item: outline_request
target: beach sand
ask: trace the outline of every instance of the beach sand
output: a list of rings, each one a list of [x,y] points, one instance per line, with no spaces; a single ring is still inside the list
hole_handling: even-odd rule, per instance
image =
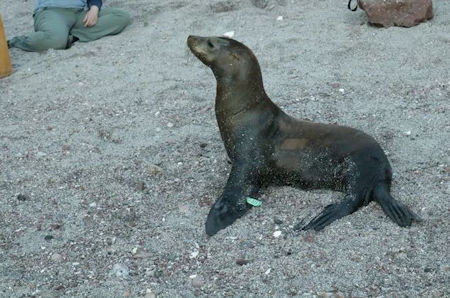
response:
[[[132,16],[132,23],[120,34],[89,43],[76,43],[69,50],[50,50],[44,53],[30,53],[11,48],[10,54],[15,73],[0,81],[0,297],[183,297],[200,296],[265,297],[269,296],[332,297],[439,297],[450,296],[450,203],[450,0],[434,1],[435,18],[412,28],[378,28],[369,26],[364,11],[350,12],[345,1],[268,0],[266,8],[258,8],[249,1],[171,1],[106,1],[105,6],[125,8]],[[210,206],[221,193],[230,169],[214,116],[215,80],[211,71],[190,53],[186,45],[188,35],[220,35],[234,30],[234,37],[252,49],[260,61],[267,94],[291,116],[325,123],[337,123],[361,129],[378,140],[388,155],[394,171],[392,194],[419,214],[425,221],[408,228],[400,228],[388,219],[377,204],[372,203],[353,214],[335,222],[321,232],[293,232],[293,226],[301,220],[309,220],[330,203],[340,200],[342,194],[325,190],[305,191],[288,187],[269,187],[261,192],[262,207],[253,209],[234,224],[209,239],[204,232],[204,223]],[[1,0],[0,8],[8,38],[33,30],[32,12],[35,1]]]

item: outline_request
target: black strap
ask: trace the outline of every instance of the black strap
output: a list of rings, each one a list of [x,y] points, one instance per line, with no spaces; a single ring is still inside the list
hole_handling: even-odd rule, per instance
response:
[[[358,7],[358,1],[356,0],[356,2],[357,2],[355,7],[353,9],[351,8],[351,4],[353,0],[349,0],[348,5],[348,9],[352,11],[356,11]]]

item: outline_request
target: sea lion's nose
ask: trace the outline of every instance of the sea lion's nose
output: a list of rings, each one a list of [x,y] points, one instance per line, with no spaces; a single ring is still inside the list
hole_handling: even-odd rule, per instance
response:
[[[187,41],[190,42],[191,40],[191,42],[195,40],[197,40],[201,37],[193,35],[189,35]]]
[[[189,47],[191,47],[196,44],[198,44],[198,40],[199,41],[201,37],[192,35],[189,35],[187,39],[187,43]]]

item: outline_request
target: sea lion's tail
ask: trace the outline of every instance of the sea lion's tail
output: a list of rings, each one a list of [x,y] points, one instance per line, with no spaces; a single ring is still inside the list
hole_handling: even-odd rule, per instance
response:
[[[411,209],[399,201],[395,200],[391,195],[389,191],[387,183],[380,183],[375,186],[373,193],[373,199],[378,203],[379,203],[383,210],[390,219],[402,227],[410,226],[413,221],[422,221],[420,217],[414,213]]]

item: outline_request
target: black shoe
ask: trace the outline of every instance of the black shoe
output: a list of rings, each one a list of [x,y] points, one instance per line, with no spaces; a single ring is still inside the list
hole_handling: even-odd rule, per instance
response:
[[[67,43],[65,49],[69,49],[73,44],[74,43],[80,39],[75,36],[71,35],[69,35],[68,38]]]

